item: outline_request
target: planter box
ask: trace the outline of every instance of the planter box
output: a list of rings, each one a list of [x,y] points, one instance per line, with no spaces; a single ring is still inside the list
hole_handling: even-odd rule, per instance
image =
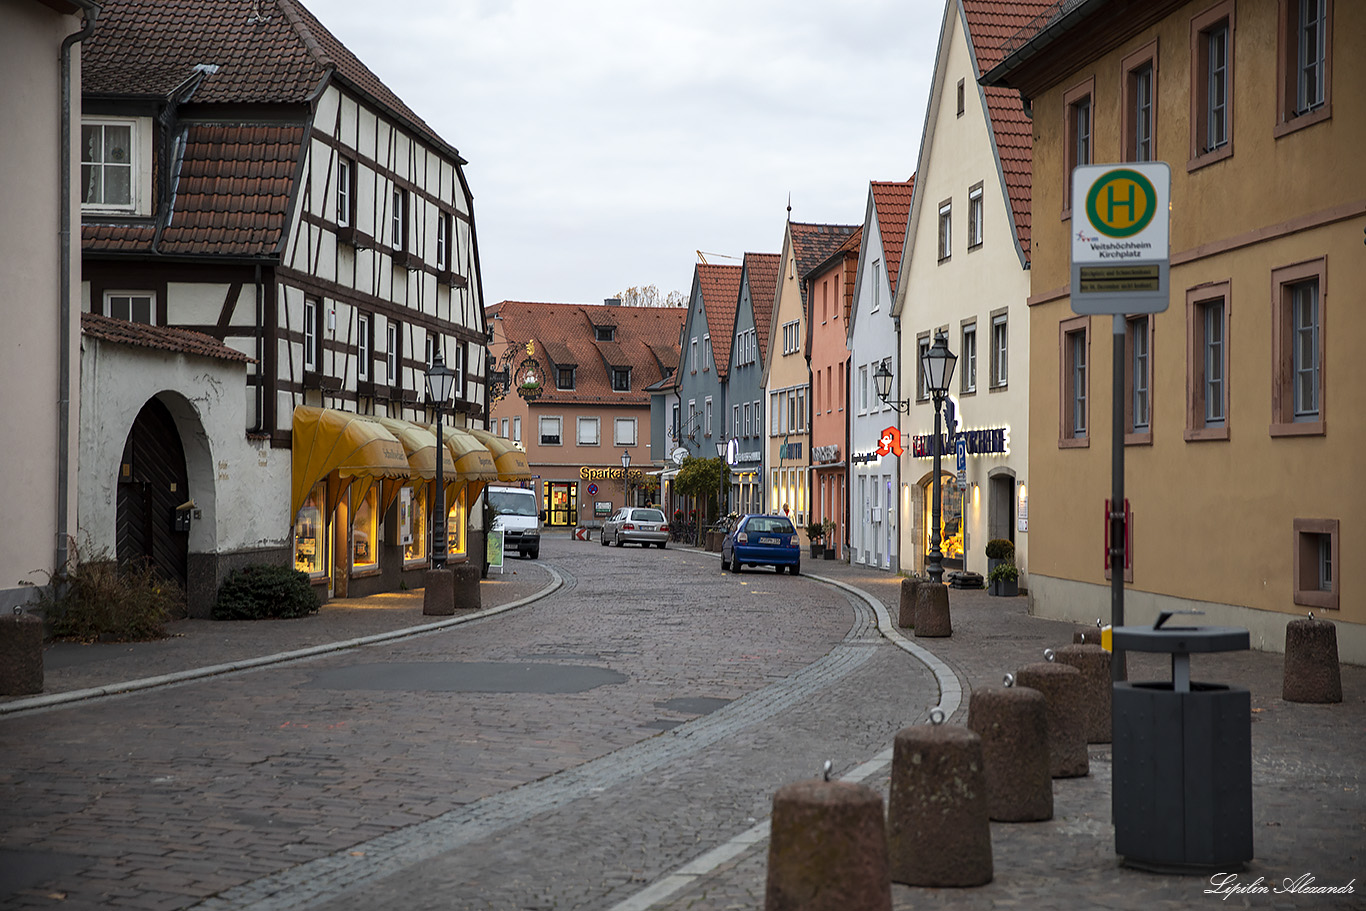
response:
[[[814,558],[822,558],[824,553],[824,546],[820,543],[812,542],[810,545],[810,555]]]
[[[828,547],[824,549],[824,560],[834,560],[836,557],[836,549],[832,547]]]
[[[990,582],[989,594],[994,596],[1013,597],[1018,596],[1018,579],[999,579],[994,581]]]

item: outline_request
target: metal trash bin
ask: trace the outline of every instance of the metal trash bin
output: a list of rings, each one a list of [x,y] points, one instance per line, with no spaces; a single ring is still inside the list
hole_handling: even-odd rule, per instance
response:
[[[1163,627],[1167,613],[1152,627],[1126,626],[1113,629],[1114,649],[1172,654],[1172,681],[1113,683],[1113,769],[1112,806],[1116,852],[1127,865],[1155,870],[1191,872],[1236,870],[1253,857],[1251,771],[1250,692],[1245,688],[1190,680],[1190,654],[1249,649],[1249,631],[1233,627]]]

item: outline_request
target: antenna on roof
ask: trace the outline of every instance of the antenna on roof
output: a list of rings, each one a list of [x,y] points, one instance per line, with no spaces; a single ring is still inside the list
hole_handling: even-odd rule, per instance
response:
[[[791,191],[789,191],[788,201],[787,208],[787,219],[790,223],[791,212],[792,210],[791,201]]]
[[[741,257],[732,256],[723,254],[709,253],[705,253],[701,250],[697,250],[697,255],[701,264],[709,264],[706,257],[710,256],[714,258],[722,258],[740,261]]]

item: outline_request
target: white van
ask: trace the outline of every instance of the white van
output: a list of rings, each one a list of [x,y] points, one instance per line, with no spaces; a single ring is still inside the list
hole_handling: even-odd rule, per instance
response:
[[[491,486],[487,488],[485,494],[493,517],[492,530],[504,532],[503,552],[507,554],[515,551],[523,557],[539,558],[540,522],[535,493],[529,489]]]

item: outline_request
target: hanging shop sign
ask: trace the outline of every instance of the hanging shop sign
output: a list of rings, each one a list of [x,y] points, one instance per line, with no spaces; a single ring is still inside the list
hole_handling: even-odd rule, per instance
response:
[[[525,400],[531,402],[539,398],[543,392],[542,378],[543,372],[540,363],[533,357],[527,356],[516,369],[515,381],[517,394]],[[531,343],[527,343],[530,350]]]
[[[821,446],[813,447],[811,451],[813,460],[816,464],[825,464],[838,462],[840,458],[840,448],[838,444],[832,444]]]
[[[1009,427],[961,431],[952,436],[940,435],[940,454],[945,455],[955,452],[954,438],[965,440],[966,456],[1003,455],[1009,454]],[[933,434],[923,434],[912,437],[911,450],[912,457],[919,458],[933,457],[934,453]]]

